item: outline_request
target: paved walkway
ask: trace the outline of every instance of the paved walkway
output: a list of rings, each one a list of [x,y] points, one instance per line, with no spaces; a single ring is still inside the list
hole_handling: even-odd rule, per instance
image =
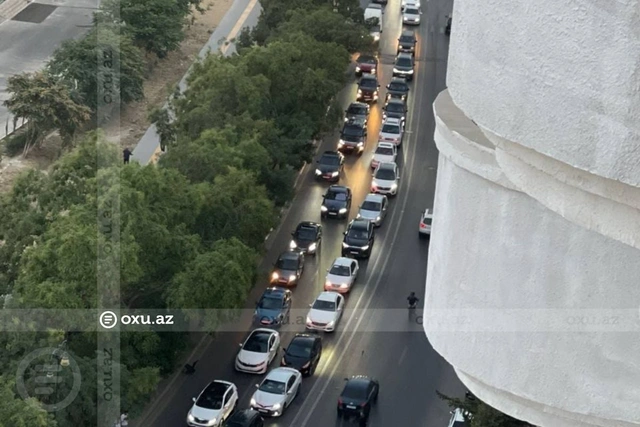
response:
[[[199,53],[200,58],[204,58],[209,51],[214,52],[219,51],[225,55],[232,55],[235,51],[235,45],[225,41],[234,39],[245,26],[253,27],[257,22],[261,11],[258,0],[234,0],[233,4],[211,36],[209,40]],[[151,163],[155,163],[161,154],[159,139],[155,125],[151,125],[145,133],[134,149],[132,159],[144,165]],[[180,89],[182,93],[186,88],[186,82],[189,72],[189,70],[179,83]]]

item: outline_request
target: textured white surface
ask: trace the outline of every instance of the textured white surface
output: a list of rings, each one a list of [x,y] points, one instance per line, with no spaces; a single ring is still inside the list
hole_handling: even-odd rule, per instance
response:
[[[545,0],[525,1],[503,0],[456,0],[447,79],[453,101],[481,126],[508,140],[514,141],[573,166],[598,175],[634,185],[640,185],[640,0]]]

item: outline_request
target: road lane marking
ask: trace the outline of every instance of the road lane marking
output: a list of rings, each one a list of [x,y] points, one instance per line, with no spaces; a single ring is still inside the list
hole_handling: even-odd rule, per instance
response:
[[[329,385],[348,350],[365,316],[363,315],[356,323],[355,327],[350,334],[346,333],[341,335],[334,347],[337,350],[347,335],[350,335],[335,363],[332,364],[333,367],[328,377],[321,377],[314,384],[307,396],[315,396],[310,409],[304,413],[307,414],[302,423],[297,422],[301,416],[302,412],[301,407],[291,423],[292,426],[298,426],[305,427],[313,415],[316,408],[319,402]],[[395,228],[391,242],[384,257],[378,256],[373,266],[372,271],[385,271],[387,265],[391,259],[392,250],[397,240],[400,221],[394,222]],[[347,328],[355,318],[355,314],[365,294],[368,293],[369,297],[363,307],[369,307],[378,288],[382,282],[383,275],[379,274],[375,283],[373,289],[365,289],[356,303],[356,306],[347,324]],[[413,175],[415,160],[415,153],[417,149],[417,138],[413,138],[409,137],[407,142],[413,142],[410,146],[412,153],[410,159],[409,176],[408,180],[410,183]],[[413,119],[424,97],[424,90],[419,90],[416,84],[415,88],[418,93],[417,100],[410,116],[410,122],[413,123]],[[403,192],[403,200],[401,209],[396,208],[392,214],[392,221],[399,214],[405,211],[409,198],[409,191]],[[325,362],[319,372],[323,372],[325,367],[333,360],[336,352],[333,352]],[[384,258],[384,261],[381,269],[377,270],[378,263]],[[316,391],[320,385],[323,379],[324,384],[319,392]]]
[[[398,365],[401,365],[403,362],[405,357],[406,357],[408,349],[409,348],[405,346],[405,347],[398,361]]]
[[[220,48],[220,51],[224,56],[231,45],[231,41],[236,37],[243,27],[249,15],[253,10],[258,1],[259,0],[252,0],[245,9],[233,28],[227,36],[225,40],[228,43]]]

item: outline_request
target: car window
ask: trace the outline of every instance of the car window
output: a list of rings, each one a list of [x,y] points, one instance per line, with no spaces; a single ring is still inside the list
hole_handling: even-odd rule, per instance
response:
[[[312,308],[317,310],[324,311],[335,311],[336,309],[336,305],[334,301],[318,300],[316,300]]]
[[[355,273],[356,267],[356,262],[354,261],[352,261],[351,266],[352,271],[354,271]]]
[[[340,193],[342,192],[338,193],[329,193],[329,195],[327,198],[327,199],[339,201],[346,201],[347,199],[347,195],[344,193]]]
[[[311,353],[311,347],[305,343],[300,340],[293,340],[287,349],[287,354],[293,357],[306,358],[310,357]]]
[[[398,82],[393,82],[389,84],[389,90],[396,91],[405,91],[407,87],[407,86],[402,83]]]
[[[222,393],[218,393],[209,391],[210,392],[204,392],[199,398],[196,403],[196,406],[207,409],[218,410],[222,408],[223,404],[223,399],[224,395]]]
[[[340,158],[337,156],[325,156],[321,157],[320,162],[321,164],[330,165],[334,165],[336,166],[340,164]]]
[[[404,35],[400,37],[399,41],[403,44],[408,44],[415,43],[415,40],[413,36],[408,35]]]
[[[356,386],[352,384],[348,383],[347,384],[342,394],[343,398],[355,400],[366,400],[368,396],[367,392],[367,388],[360,385]]]
[[[362,136],[364,132],[364,128],[363,128],[359,126],[344,126],[342,132],[343,135],[352,136]]]
[[[375,153],[378,154],[383,155],[387,155],[391,156],[395,153],[394,152],[393,148],[390,147],[378,146]]]
[[[284,395],[286,392],[286,385],[285,383],[268,379],[265,379],[261,385],[260,384],[259,390],[265,392],[275,394]]]
[[[360,82],[360,87],[373,89],[377,88],[377,81],[374,79],[362,79]]]
[[[381,203],[372,201],[364,201],[362,205],[361,209],[369,211],[373,211],[377,212],[381,210]]]
[[[358,229],[351,229],[348,234],[348,237],[359,240],[364,240],[368,238],[368,234],[366,230]]]
[[[262,333],[253,333],[243,346],[243,350],[247,351],[252,352],[264,353],[268,351],[269,345],[269,335]]]
[[[432,225],[432,218],[424,218],[423,221],[424,224],[428,225]]]
[[[306,227],[303,227],[299,228],[296,234],[296,238],[302,240],[315,240],[316,236],[316,232],[315,229]]]
[[[340,265],[333,265],[329,272],[331,275],[342,276],[348,276],[350,275],[350,271],[348,266]]]
[[[407,14],[416,15],[420,14],[419,13],[419,10],[415,8],[406,8],[405,10]]]
[[[396,65],[402,67],[412,67],[413,65],[413,63],[410,57],[406,57],[402,56],[404,57],[398,57],[396,61]]]
[[[399,125],[392,124],[388,124],[388,123],[383,125],[381,132],[384,133],[394,134],[398,134],[400,133],[400,129]]]
[[[276,268],[284,270],[296,270],[298,267],[298,261],[297,259],[289,258],[281,258],[277,261],[276,266]]]
[[[282,305],[282,299],[278,297],[279,298],[269,297],[264,297],[260,300],[259,304],[259,308],[267,310],[275,310],[279,309]]]
[[[348,107],[347,114],[356,115],[366,115],[366,108],[362,106],[356,106],[352,105]]]
[[[389,103],[385,106],[385,110],[391,112],[404,112],[404,106],[402,103],[398,103],[394,102],[393,103]]]
[[[287,384],[287,390],[290,390],[293,386],[295,382],[295,376],[291,376]]]
[[[376,171],[375,178],[383,180],[394,180],[396,179],[396,175],[394,170],[392,169],[381,168]]]

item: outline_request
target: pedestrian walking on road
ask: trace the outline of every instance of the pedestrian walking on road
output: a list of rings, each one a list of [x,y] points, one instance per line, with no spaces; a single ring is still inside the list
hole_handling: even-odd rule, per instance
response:
[[[132,154],[132,152],[128,149],[130,148],[126,148],[123,150],[123,154],[124,164],[129,164],[130,158]]]

